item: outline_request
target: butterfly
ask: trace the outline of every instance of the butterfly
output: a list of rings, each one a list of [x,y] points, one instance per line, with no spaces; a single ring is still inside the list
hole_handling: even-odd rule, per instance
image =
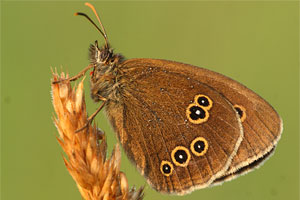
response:
[[[164,60],[139,58],[126,60],[121,54],[115,54],[109,44],[107,34],[95,9],[91,4],[86,3],[94,12],[100,24],[101,30],[85,13],[75,13],[88,19],[97,29],[105,39],[105,44],[99,47],[97,40],[90,48],[90,60],[91,64],[75,76],[66,80],[73,81],[84,75],[88,70],[92,69],[90,74],[91,96],[95,102],[102,102],[100,107],[89,118],[89,123],[77,131],[87,127],[101,109],[105,108],[108,117],[128,157],[155,190],[164,193],[182,195],[197,189],[219,184],[252,170],[257,167],[272,155],[282,132],[282,121],[280,117],[271,105],[258,95],[240,83],[218,73],[202,68],[177,62]]]

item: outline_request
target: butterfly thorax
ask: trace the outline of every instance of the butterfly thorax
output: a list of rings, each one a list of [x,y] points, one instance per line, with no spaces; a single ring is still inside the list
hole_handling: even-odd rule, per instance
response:
[[[110,48],[108,44],[103,46],[104,47],[99,48],[96,40],[95,44],[90,46],[90,60],[91,64],[95,67],[91,73],[91,96],[94,101],[98,102],[104,98],[108,100],[117,101],[119,100],[122,87],[120,79],[121,79],[122,75],[121,71],[118,67],[120,63],[124,60],[122,55],[118,54],[114,54],[112,49]]]

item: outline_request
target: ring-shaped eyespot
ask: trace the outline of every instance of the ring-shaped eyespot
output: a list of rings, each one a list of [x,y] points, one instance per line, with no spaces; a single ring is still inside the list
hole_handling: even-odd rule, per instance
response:
[[[244,122],[246,118],[246,110],[243,106],[239,105],[234,105],[234,107],[236,111],[240,117],[241,122]]]
[[[173,169],[173,164],[171,162],[164,160],[161,162],[160,169],[163,175],[168,176],[170,176],[172,174],[174,167]]]
[[[206,109],[207,110],[211,109],[211,108],[213,104],[213,102],[208,96],[201,94],[197,95],[196,95],[194,99],[194,100],[197,105],[202,107]]]
[[[207,152],[208,148],[208,143],[206,139],[202,137],[198,137],[194,139],[191,143],[190,148],[193,154],[197,156],[202,156]]]
[[[207,121],[209,117],[209,112],[201,107],[195,104],[190,104],[187,109],[186,111],[186,115],[189,121],[194,124],[200,124]]]
[[[171,157],[173,162],[176,166],[185,167],[187,166],[190,160],[191,156],[189,151],[186,147],[182,146],[178,146],[176,147],[175,147],[171,153]]]

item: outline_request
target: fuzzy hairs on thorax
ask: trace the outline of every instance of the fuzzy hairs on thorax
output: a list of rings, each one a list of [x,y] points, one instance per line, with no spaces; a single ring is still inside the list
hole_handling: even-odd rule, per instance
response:
[[[121,64],[124,59],[122,55],[113,53],[113,49],[111,49],[109,44],[105,44],[100,49],[98,46],[98,42],[95,40],[95,44],[90,46],[90,51],[89,55],[90,61],[94,68],[91,74],[90,80],[91,88],[91,96],[94,101],[98,102],[104,99],[117,102],[120,100],[120,95],[122,87],[120,80],[122,77],[122,73],[118,66]]]

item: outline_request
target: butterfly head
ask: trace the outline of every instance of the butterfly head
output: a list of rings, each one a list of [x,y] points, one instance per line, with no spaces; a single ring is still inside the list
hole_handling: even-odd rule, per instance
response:
[[[104,74],[108,71],[112,71],[113,69],[117,67],[120,62],[123,61],[123,56],[119,54],[115,54],[114,55],[113,50],[108,43],[99,48],[98,43],[96,40],[95,43],[90,46],[90,51],[89,56],[91,64],[95,65],[94,66],[94,72],[96,71],[100,73]]]
[[[106,44],[100,48],[99,49],[98,43],[96,40],[95,43],[90,46],[90,55],[89,55],[91,63],[92,64],[95,66],[98,65],[107,65],[110,61],[114,61],[111,59],[114,57],[113,52],[113,51],[110,47],[108,43],[106,46]]]

